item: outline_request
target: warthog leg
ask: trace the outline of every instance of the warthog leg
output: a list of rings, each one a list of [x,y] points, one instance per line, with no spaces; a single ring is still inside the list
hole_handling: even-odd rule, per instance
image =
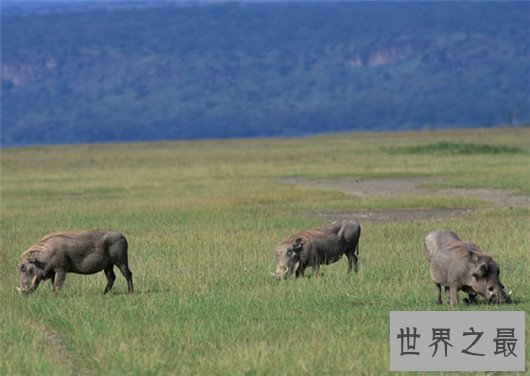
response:
[[[478,302],[476,296],[476,294],[470,293],[468,293],[468,298],[463,300],[465,301],[464,302],[468,304],[477,304]]]
[[[295,276],[296,278],[303,277],[304,277],[305,270],[305,266],[301,266],[296,269]]]
[[[66,274],[64,271],[60,270],[56,270],[53,286],[54,287],[53,290],[55,293],[59,293],[63,286]]]
[[[351,253],[349,253],[348,255],[347,253],[348,263],[348,274],[351,274],[353,268],[356,274],[358,271],[358,258],[355,254]]]
[[[129,293],[133,293],[134,290],[133,285],[132,276],[132,272],[131,272],[126,264],[119,264],[118,267],[123,275],[127,281],[128,287],[128,291]]]
[[[315,263],[312,267],[312,276],[315,277],[319,277],[320,275],[320,265],[317,263]]]
[[[458,289],[454,286],[450,286],[449,289],[449,301],[450,305],[457,305],[459,304],[458,297]]]
[[[111,265],[111,266],[105,269],[104,272],[107,278],[108,283],[104,291],[104,294],[108,293],[112,288],[114,282],[116,278],[115,274],[113,270],[113,265]]]
[[[442,304],[441,295],[441,285],[439,284],[435,284],[436,286],[436,304]]]
[[[50,275],[50,280],[52,287],[53,292],[54,290],[55,274],[55,272],[51,272]]]

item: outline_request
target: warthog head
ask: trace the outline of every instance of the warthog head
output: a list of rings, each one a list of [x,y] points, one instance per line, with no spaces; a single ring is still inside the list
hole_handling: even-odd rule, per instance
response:
[[[19,285],[17,288],[18,291],[23,294],[29,294],[36,290],[42,278],[44,271],[44,264],[32,258],[25,257],[20,263],[18,267],[20,274],[20,278]]]
[[[283,243],[278,246],[276,250],[277,269],[275,273],[271,273],[274,278],[279,279],[286,279],[290,275],[296,272],[296,271],[300,265],[300,259],[299,254],[303,247],[304,242],[302,238],[297,238],[294,242],[290,243]]]
[[[488,258],[487,260],[482,260],[476,265],[476,269],[472,272],[472,281],[471,286],[473,290],[485,298],[488,303],[505,303],[510,300],[510,296],[504,290],[505,286],[500,281],[499,277],[500,271],[498,265],[492,260]]]

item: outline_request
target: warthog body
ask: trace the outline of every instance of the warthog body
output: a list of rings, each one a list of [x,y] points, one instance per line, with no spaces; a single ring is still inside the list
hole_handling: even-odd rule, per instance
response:
[[[424,243],[425,254],[428,262],[431,276],[436,285],[437,293],[437,304],[441,304],[441,286],[445,286],[446,298],[449,305],[458,304],[458,291],[461,290],[469,294],[469,302],[474,302],[477,294],[483,296],[487,302],[494,302],[503,303],[507,301],[508,297],[499,278],[499,268],[496,262],[474,244],[462,242],[454,232],[449,230],[436,230],[429,233],[426,237]]]
[[[128,266],[128,244],[126,239],[120,232],[105,230],[87,231],[59,232],[46,235],[21,255],[18,267],[20,274],[20,283],[18,289],[21,293],[27,294],[34,291],[42,280],[51,279],[54,292],[59,293],[63,285],[66,273],[93,274],[103,270],[108,281],[104,294],[110,291],[116,277],[113,270],[115,264],[127,280],[129,293],[133,292],[132,274]]]
[[[333,263],[337,261],[345,254],[348,259],[348,275],[354,269],[356,273],[358,269],[358,247],[361,230],[360,225],[352,220],[334,221],[326,226],[305,230],[294,235],[284,240],[277,246],[276,251],[277,268],[276,272],[271,274],[278,279],[284,279],[294,272],[296,277],[303,276],[306,267],[311,266],[313,270],[313,275],[318,276],[320,265]]]

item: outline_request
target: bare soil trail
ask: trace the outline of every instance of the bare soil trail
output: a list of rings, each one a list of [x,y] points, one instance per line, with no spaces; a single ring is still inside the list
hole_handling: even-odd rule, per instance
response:
[[[31,324],[40,334],[42,340],[46,345],[47,352],[53,363],[65,367],[68,375],[85,375],[83,368],[79,367],[75,357],[66,347],[63,337],[59,331],[52,328],[45,324],[34,321]]]
[[[507,189],[487,189],[479,188],[475,189],[453,188],[447,189],[425,188],[421,186],[437,181],[431,177],[414,177],[412,178],[391,178],[360,180],[311,180],[296,178],[283,179],[283,183],[310,189],[339,191],[349,195],[363,198],[406,197],[474,197],[490,203],[491,207],[505,208],[524,207],[530,207],[530,196],[515,195],[514,191]],[[466,208],[408,208],[406,209],[398,209],[350,212],[337,212],[313,213],[312,216],[329,219],[355,218],[372,221],[387,221],[432,219],[466,215],[472,213],[476,209]]]

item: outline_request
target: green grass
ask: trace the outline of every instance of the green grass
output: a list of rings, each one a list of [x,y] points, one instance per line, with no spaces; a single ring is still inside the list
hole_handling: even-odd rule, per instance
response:
[[[461,155],[482,154],[520,154],[525,153],[524,149],[518,147],[502,145],[467,143],[444,141],[438,141],[438,142],[422,145],[418,145],[399,148],[391,148],[390,151],[396,153],[425,154]]]
[[[309,190],[280,183],[286,177],[356,179],[379,177],[435,176],[443,187],[508,188],[520,193],[528,192],[530,129],[499,129],[495,130],[375,134],[343,134],[300,139],[149,143],[12,149],[2,151],[0,311],[0,374],[102,374],[387,374],[389,367],[388,341],[389,311],[451,309],[437,306],[422,248],[423,236],[434,228],[452,228],[465,239],[476,242],[500,263],[502,281],[517,296],[517,304],[502,306],[459,306],[459,310],[529,310],[528,266],[530,243],[527,208],[491,208],[481,200],[448,197],[359,198],[332,191]],[[360,274],[346,278],[346,260],[321,268],[325,277],[275,282],[268,274],[275,269],[274,248],[278,241],[300,229],[323,223],[308,213],[319,211],[351,211],[393,208],[448,208],[467,206],[484,208],[462,218],[361,223]],[[126,295],[126,282],[118,272],[113,295],[102,296],[105,280],[102,273],[91,276],[68,275],[61,295],[55,298],[47,281],[30,297],[20,297],[15,290],[18,279],[16,267],[19,255],[42,235],[59,229],[113,228],[122,231],[129,239],[130,264],[137,292],[132,296]],[[389,147],[403,148],[443,141],[513,146],[526,153],[465,155],[426,154],[419,156],[388,153]],[[526,330],[527,368],[530,335]]]

